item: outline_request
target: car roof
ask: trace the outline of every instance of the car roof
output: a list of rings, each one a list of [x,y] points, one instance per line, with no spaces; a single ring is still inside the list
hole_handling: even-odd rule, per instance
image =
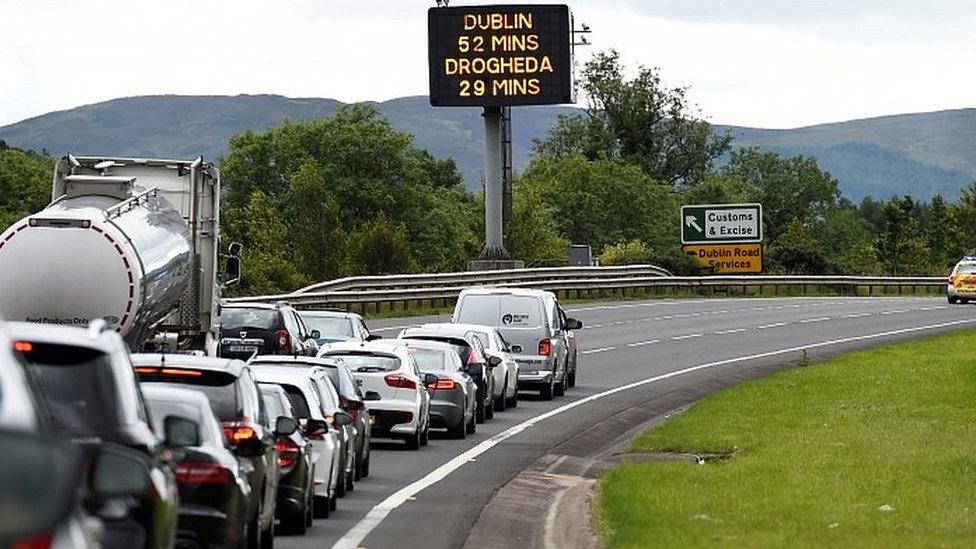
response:
[[[141,366],[171,366],[193,368],[204,370],[225,372],[238,378],[247,366],[243,361],[236,359],[192,355],[153,353],[136,353],[131,355],[132,365]]]
[[[550,291],[544,290],[525,288],[491,287],[478,287],[465,289],[461,291],[460,295],[511,295],[533,297],[546,297],[554,294]]]
[[[111,354],[125,348],[116,331],[104,331],[94,333],[83,327],[9,321],[5,323],[6,328],[10,337],[15,340],[27,340],[37,343],[43,343],[65,345],[95,349],[107,354]]]
[[[402,335],[399,339],[409,339],[413,337],[449,337],[466,341],[470,330],[460,330],[452,331],[441,329],[436,327],[432,328],[422,327],[413,327],[404,329],[401,333]]]
[[[454,347],[449,343],[438,341],[406,338],[402,340],[406,348],[414,348],[439,350],[451,353],[455,353]]]
[[[345,311],[331,310],[303,310],[298,311],[300,316],[306,316],[314,318],[344,318],[355,319],[362,317],[358,314]]]
[[[430,329],[442,331],[446,333],[460,333],[465,334],[469,332],[492,332],[497,330],[496,326],[470,324],[456,323],[427,323],[420,327],[424,329]]]
[[[295,368],[296,366],[307,367],[335,367],[336,363],[325,358],[304,356],[284,355],[260,355],[254,357],[250,360],[250,364],[258,365],[259,364],[269,364],[280,365]]]
[[[220,308],[245,308],[256,309],[275,310],[279,310],[280,308],[289,306],[287,303],[280,303],[272,304],[256,302],[252,303],[242,302],[232,302],[223,304]]]
[[[403,347],[399,340],[387,339],[369,342],[350,341],[331,343],[321,347],[320,353],[327,353],[331,351],[357,351],[396,354],[397,350]]]
[[[308,368],[294,367],[296,366],[256,364],[252,368],[255,380],[259,383],[279,383],[283,382],[297,385],[300,382],[307,382],[314,377],[323,376],[328,377],[324,369],[320,367]]]

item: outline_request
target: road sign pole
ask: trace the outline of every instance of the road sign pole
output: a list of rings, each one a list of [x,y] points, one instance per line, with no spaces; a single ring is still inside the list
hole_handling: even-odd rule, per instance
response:
[[[503,211],[502,140],[503,111],[501,107],[484,107],[483,117],[485,122],[485,246],[479,259],[486,260],[506,260],[511,258],[504,246],[503,237]]]

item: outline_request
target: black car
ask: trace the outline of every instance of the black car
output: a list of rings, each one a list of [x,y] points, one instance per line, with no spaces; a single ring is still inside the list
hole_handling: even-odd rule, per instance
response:
[[[178,546],[208,548],[240,547],[241,541],[247,539],[251,490],[247,479],[234,456],[225,446],[226,442],[220,425],[213,413],[207,396],[197,391],[156,384],[146,384],[143,389],[156,432],[173,452],[181,501],[178,526]]]
[[[273,546],[276,496],[279,471],[274,432],[270,425],[259,389],[247,365],[238,360],[182,355],[134,354],[131,358],[142,384],[164,384],[183,388],[191,387],[205,394],[215,415],[219,420],[229,447],[243,468],[251,490],[247,546],[251,549],[268,549]]]
[[[124,343],[115,331],[103,330],[97,323],[89,329],[11,322],[6,325],[14,346],[32,382],[37,388],[50,419],[52,432],[60,438],[72,441],[92,460],[113,444],[133,449],[151,479],[136,497],[114,498],[90,498],[85,501],[88,512],[102,520],[104,528],[100,541],[103,548],[171,548],[176,539],[179,496],[174,472],[168,461],[165,447],[152,429],[148,412]]]
[[[285,302],[272,305],[260,304],[230,303],[222,305],[220,315],[220,339],[218,352],[221,357],[246,360],[256,355],[295,355],[316,356],[318,349],[317,339],[320,335],[316,330],[308,331],[296,310]]]
[[[313,446],[298,430],[289,434],[279,433],[276,442],[280,473],[277,495],[277,516],[281,528],[289,533],[302,535],[312,523],[314,508]],[[294,412],[288,394],[281,386],[274,384],[258,383],[269,417],[279,421],[283,417],[298,424],[298,419]]]

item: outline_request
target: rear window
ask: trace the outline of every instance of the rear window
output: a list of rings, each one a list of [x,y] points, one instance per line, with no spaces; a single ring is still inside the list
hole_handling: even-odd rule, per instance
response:
[[[171,368],[149,367],[136,367],[136,371],[141,382],[185,388],[189,386],[207,396],[215,416],[222,421],[231,421],[243,416],[243,411],[240,397],[238,393],[235,376],[222,372],[188,369],[183,369],[175,366]]]
[[[286,384],[279,385],[284,389],[290,402],[295,419],[307,419],[311,418],[310,410],[310,406],[302,390],[295,386]]]
[[[102,436],[112,434],[122,422],[117,386],[110,357],[102,352],[89,348],[49,344],[32,343],[29,351],[21,351],[29,375],[35,380],[55,427],[59,430],[74,434]]]
[[[459,308],[457,318],[457,323],[520,328],[528,328],[537,327],[543,324],[539,302],[536,298],[526,296],[504,295],[467,295],[463,299]]]
[[[278,417],[285,416],[292,417],[290,409],[286,408],[285,404],[282,400],[279,393],[275,390],[276,386],[270,386],[261,384],[261,394],[266,408],[267,414],[271,421],[276,421]]]
[[[976,273],[976,263],[960,263],[956,269],[956,274],[971,274]]]
[[[351,322],[348,318],[338,317],[321,317],[305,315],[301,315],[303,321],[308,331],[318,330],[322,338],[327,339],[348,339],[353,337],[353,327]]]
[[[212,420],[208,421],[199,413],[199,409],[195,405],[188,403],[162,399],[157,399],[150,396],[146,400],[153,418],[153,428],[160,440],[165,438],[165,418],[172,416],[182,417],[195,421],[199,426],[202,445],[213,446],[223,446],[223,434],[219,429],[214,427]]]
[[[400,359],[394,356],[352,352],[331,352],[322,356],[330,358],[336,358],[340,359],[354,372],[365,373],[395,371],[400,369]]]
[[[270,309],[230,308],[223,308],[220,317],[221,329],[224,331],[234,331],[250,329],[255,330],[271,330],[276,329],[279,323],[279,311]]]
[[[443,371],[447,369],[448,359],[444,351],[430,349],[412,348],[409,351],[416,361],[420,370],[425,371]]]

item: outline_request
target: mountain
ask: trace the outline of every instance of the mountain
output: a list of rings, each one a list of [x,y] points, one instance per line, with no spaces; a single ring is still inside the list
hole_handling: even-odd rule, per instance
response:
[[[287,119],[298,120],[330,115],[341,102],[332,99],[283,97],[272,95],[208,96],[165,96],[123,98],[42,115],[0,128],[0,138],[12,145],[60,154],[69,151],[82,154],[109,154],[143,157],[192,157],[201,154],[213,160],[225,154],[229,136],[247,129],[261,130]],[[782,130],[721,126],[715,130],[732,132],[735,147],[754,146],[788,155],[801,154],[812,156],[839,181],[845,196],[856,200],[869,195],[880,199],[906,193],[925,200],[937,192],[952,198],[976,177],[976,108],[890,116]],[[454,157],[469,187],[477,188],[483,163],[482,122],[478,108],[431,108],[425,97],[416,96],[375,103],[396,129],[414,134],[418,145],[441,157]],[[513,142],[517,170],[530,158],[532,139],[544,136],[557,115],[578,112],[571,107],[538,107],[513,108]]]

